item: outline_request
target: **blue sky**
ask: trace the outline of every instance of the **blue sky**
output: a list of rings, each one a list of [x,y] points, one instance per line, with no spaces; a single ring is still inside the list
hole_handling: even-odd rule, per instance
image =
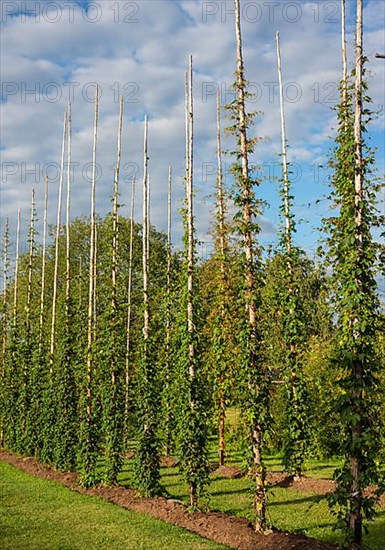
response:
[[[86,169],[92,153],[92,104],[93,82],[101,86],[100,125],[98,160],[101,175],[97,192],[97,208],[102,215],[109,210],[115,160],[118,105],[117,97],[121,92],[125,98],[123,165],[121,181],[122,213],[128,214],[131,175],[141,178],[142,119],[147,113],[151,122],[149,132],[152,223],[162,230],[166,227],[166,195],[168,166],[172,164],[174,172],[174,221],[173,240],[178,246],[182,230],[178,215],[179,202],[183,196],[184,148],[184,112],[183,81],[189,53],[193,54],[195,69],[195,145],[196,223],[200,239],[209,243],[211,201],[208,197],[213,190],[215,154],[215,88],[219,86],[223,103],[229,100],[235,62],[234,18],[231,1],[178,0],[143,0],[132,2],[102,0],[91,2],[81,0],[4,2],[2,7],[1,66],[2,88],[1,121],[1,226],[8,215],[14,235],[17,208],[21,207],[25,239],[31,188],[36,188],[40,233],[41,227],[44,181],[42,172],[51,165],[50,177],[54,180],[54,165],[60,162],[62,120],[68,99],[73,100],[73,160],[75,164],[72,200],[72,216],[88,215],[90,199],[90,185]],[[263,174],[279,175],[280,132],[274,31],[280,30],[289,153],[294,172],[295,213],[300,221],[297,239],[310,253],[316,249],[321,218],[327,213],[327,202],[321,199],[328,191],[326,165],[336,119],[332,108],[338,96],[337,87],[340,76],[340,1],[242,0],[242,19],[246,73],[257,96],[250,108],[263,112],[252,131],[267,139],[255,149],[253,163],[263,166]],[[375,52],[385,52],[385,0],[365,0],[365,50],[370,59],[370,92],[375,105],[382,113],[369,130],[372,143],[378,147],[377,166],[380,174],[385,174],[384,145],[385,61],[374,59]],[[275,243],[278,218],[277,182],[267,177],[258,192],[270,205],[262,219],[262,238],[265,243]],[[349,62],[354,60],[354,0],[347,0]],[[50,183],[51,223],[54,219],[58,182]],[[139,190],[137,216],[140,222]]]

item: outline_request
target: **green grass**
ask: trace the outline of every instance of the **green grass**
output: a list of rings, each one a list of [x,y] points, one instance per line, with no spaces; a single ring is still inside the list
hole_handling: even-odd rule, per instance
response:
[[[83,496],[56,483],[33,477],[3,462],[0,462],[0,548],[4,550],[123,550],[158,550],[220,549],[225,547],[199,537],[187,531],[147,516],[122,509],[95,497]]]
[[[36,479],[1,462],[0,474],[2,479],[1,498],[4,509],[4,519],[0,528],[0,548],[7,550],[29,549],[41,550],[97,548],[104,549],[160,549],[167,545],[167,550],[177,549],[224,548],[185,531],[140,514],[125,511],[94,497],[86,497],[70,491],[54,483]],[[269,492],[269,519],[274,527],[287,531],[304,534],[310,537],[329,542],[341,542],[341,535],[332,529],[335,522],[325,501],[317,502],[316,495],[283,488],[275,488]],[[208,508],[254,520],[251,502],[251,482],[247,478],[229,479],[219,477],[213,479],[204,502]],[[178,468],[162,468],[162,483],[172,497],[188,502],[188,489]],[[369,535],[365,537],[368,548],[375,550],[385,550],[385,509],[379,509],[375,521],[369,525]],[[334,469],[339,463],[338,459],[323,461],[309,461],[306,475],[324,478],[330,477]],[[119,478],[120,484],[133,486],[133,460],[127,460]],[[266,465],[270,471],[283,471],[280,456],[266,457]],[[229,457],[228,464],[240,465],[240,453],[233,452]],[[209,459],[215,461],[214,450]]]
[[[268,511],[271,524],[280,529],[286,531],[298,533],[327,542],[337,543],[342,541],[341,533],[333,530],[335,519],[332,515],[325,500],[319,502],[316,495],[283,488],[273,488],[269,493],[268,500],[269,504]],[[248,478],[230,479],[218,477],[213,479],[208,489],[209,494],[203,502],[210,508],[253,520],[251,490],[251,482]],[[188,489],[180,473],[178,468],[162,468],[162,483],[172,496],[188,503]],[[368,548],[374,550],[385,550],[385,509],[378,509],[378,514],[374,522],[369,524],[369,534],[364,538]],[[320,461],[314,460],[308,462],[306,475],[319,478],[330,478],[335,468],[340,463],[338,459]],[[279,455],[265,458],[266,465],[269,471],[282,471],[282,463]],[[120,478],[120,482],[130,484],[132,479],[132,461],[127,461]],[[235,452],[228,457],[228,464],[240,465],[240,454]],[[211,453],[210,460],[215,461],[215,454]]]

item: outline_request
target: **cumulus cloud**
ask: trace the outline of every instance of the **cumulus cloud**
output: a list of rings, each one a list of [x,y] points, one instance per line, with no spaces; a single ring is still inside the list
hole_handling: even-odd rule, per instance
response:
[[[233,1],[155,0],[128,2],[74,0],[11,2],[4,0],[2,4],[1,67],[2,78],[1,185],[1,215],[15,220],[17,208],[22,207],[26,218],[31,188],[36,187],[39,212],[42,207],[44,182],[42,173],[46,167],[59,164],[63,115],[68,99],[73,100],[73,159],[75,163],[72,212],[74,216],[87,215],[89,208],[90,184],[85,167],[91,161],[94,83],[98,83],[101,90],[98,158],[100,169],[97,197],[98,210],[102,215],[109,210],[116,150],[118,98],[121,93],[125,99],[125,108],[121,200],[127,215],[132,175],[141,180],[143,119],[147,113],[150,121],[149,143],[152,221],[159,229],[165,229],[166,194],[168,166],[174,167],[174,242],[180,241],[182,226],[177,219],[179,205],[183,195],[184,155],[184,74],[189,53],[193,54],[195,67],[195,132],[196,213],[199,238],[209,240],[210,200],[203,200],[211,193],[215,179],[213,172],[215,160],[215,91],[219,87],[223,104],[230,100],[235,64]],[[279,162],[280,135],[275,43],[273,34],[279,29],[281,38],[290,160],[300,166],[300,176],[294,185],[298,213],[310,223],[300,225],[299,237],[309,249],[315,244],[320,207],[309,208],[300,206],[312,203],[326,191],[325,174],[314,176],[327,157],[335,119],[332,108],[338,98],[337,87],[340,74],[340,1],[298,2],[267,2],[243,0],[242,18],[246,72],[255,96],[249,108],[262,112],[253,130],[258,135],[270,138],[257,147],[252,161],[268,171]],[[371,0],[365,3],[365,46],[369,55],[385,49],[383,24],[385,7],[383,0]],[[257,192],[271,204],[261,223],[266,240],[274,238],[278,216],[277,184],[274,178],[266,177]],[[380,60],[370,62],[371,75],[370,86],[376,109],[384,104],[385,63]],[[373,141],[380,147],[378,159],[380,170],[384,164],[383,114],[373,126]],[[348,3],[348,39],[351,63],[353,59],[354,24],[353,3]],[[50,197],[52,205],[56,201],[57,181],[52,181]],[[231,144],[226,137],[223,147],[231,149]],[[54,222],[55,214],[52,209],[50,222]]]

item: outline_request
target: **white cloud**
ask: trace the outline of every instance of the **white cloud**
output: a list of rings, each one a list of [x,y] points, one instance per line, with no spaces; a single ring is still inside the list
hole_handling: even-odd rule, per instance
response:
[[[54,23],[55,12],[44,12],[44,2],[27,1],[27,10],[40,5],[40,20],[18,16],[8,20],[1,30],[1,75],[9,98],[2,106],[1,158],[3,169],[1,188],[1,215],[15,219],[20,204],[26,211],[32,185],[36,185],[38,205],[41,212],[44,186],[42,175],[36,184],[34,175],[22,173],[38,164],[42,167],[49,162],[60,162],[62,120],[71,84],[74,94],[73,117],[74,128],[73,159],[78,164],[73,187],[73,215],[87,215],[89,207],[89,181],[82,176],[82,168],[91,160],[92,142],[93,104],[85,99],[86,93],[92,94],[91,82],[98,82],[101,90],[98,162],[102,169],[102,177],[98,185],[98,210],[104,214],[109,208],[115,158],[118,107],[117,96],[121,92],[126,98],[121,186],[122,202],[128,206],[132,170],[140,179],[142,160],[142,121],[145,113],[150,117],[150,160],[153,224],[165,229],[165,195],[168,165],[173,165],[175,178],[175,215],[183,195],[184,153],[184,74],[189,53],[193,53],[195,68],[195,125],[196,137],[195,168],[197,188],[197,226],[200,236],[206,238],[210,217],[209,206],[202,203],[202,198],[210,193],[214,178],[204,176],[215,161],[215,111],[214,84],[219,83],[223,102],[228,101],[235,65],[234,34],[234,18],[229,11],[233,3],[195,1],[149,0],[138,2],[138,13],[130,8],[134,3],[106,1],[94,2],[98,9],[86,13],[75,0],[70,9],[67,2],[56,2],[62,9],[60,18]],[[244,0],[242,18],[246,73],[258,94],[258,101],[250,106],[265,113],[256,121],[256,135],[269,136],[270,141],[257,146],[253,161],[260,163],[277,161],[280,148],[279,108],[277,90],[271,83],[277,83],[274,32],[280,30],[284,78],[288,99],[285,104],[291,160],[302,165],[305,180],[294,187],[299,190],[298,202],[310,200],[326,190],[320,182],[308,183],[309,167],[315,162],[321,163],[328,152],[334,117],[332,106],[340,73],[339,2],[280,2],[273,15],[267,3],[260,2],[261,17],[254,6],[258,3]],[[370,0],[365,7],[366,30],[365,41],[368,54],[385,48],[381,18],[385,4],[382,0]],[[385,64],[379,59],[369,65],[374,74],[370,84],[375,106],[384,104]],[[273,205],[264,222],[266,236],[275,231],[277,205],[276,186],[270,183],[261,184],[260,192]],[[4,167],[10,171],[12,162],[17,163],[17,174],[4,177]],[[181,237],[181,223],[174,221],[174,241]],[[354,28],[350,6],[349,45],[353,43]],[[306,230],[302,237],[309,242],[316,239],[316,234]],[[303,213],[313,223],[313,212],[310,208]],[[53,183],[51,191],[53,205],[57,183]],[[57,102],[52,101],[56,90],[61,96]],[[300,100],[294,101],[292,95],[300,91]],[[293,7],[293,3],[301,7],[297,15]],[[88,21],[95,17],[100,18],[95,24]],[[36,94],[26,93],[36,87]],[[383,119],[376,123],[380,130]],[[52,210],[51,223],[56,218]],[[383,164],[383,150],[379,160]],[[224,148],[230,144],[224,139]]]

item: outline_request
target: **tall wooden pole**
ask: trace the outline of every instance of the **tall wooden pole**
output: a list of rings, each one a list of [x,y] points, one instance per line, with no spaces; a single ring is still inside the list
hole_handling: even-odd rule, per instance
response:
[[[284,196],[284,206],[285,228],[285,234],[286,250],[289,258],[291,253],[292,239],[291,233],[290,212],[289,179],[287,155],[286,131],[284,105],[283,86],[282,77],[281,58],[279,32],[276,32],[277,57],[279,85],[280,109],[281,131],[282,152],[283,172]],[[290,262],[289,271],[291,273],[292,267]]]
[[[128,435],[128,424],[129,402],[129,392],[130,370],[130,362],[129,362],[131,347],[131,322],[132,300],[132,282],[133,260],[133,247],[134,225],[135,199],[135,193],[136,181],[134,177],[132,184],[130,218],[130,230],[129,253],[128,285],[127,300],[128,301],[127,308],[126,340],[125,371],[125,438],[127,443]]]
[[[43,224],[43,233],[42,256],[42,263],[41,267],[42,273],[41,282],[40,305],[39,328],[39,353],[42,353],[43,337],[44,311],[45,303],[45,289],[46,267],[46,252],[47,230],[48,204],[48,191],[49,183],[48,176],[49,175],[45,174],[45,182],[44,201]]]
[[[149,307],[148,284],[148,154],[147,150],[148,142],[148,120],[146,115],[144,125],[144,155],[143,178],[143,228],[142,232],[143,256],[142,260],[143,266],[143,292],[144,314],[143,334],[145,345],[145,354],[147,352],[149,333]]]
[[[355,166],[354,189],[355,217],[355,237],[360,271],[362,274],[361,260],[363,256],[362,205],[363,199],[363,167],[362,142],[363,74],[363,11],[362,0],[357,0],[356,33],[356,52],[354,105],[355,109],[354,124]],[[362,423],[361,409],[363,400],[363,364],[359,357],[354,360],[353,371],[353,378],[355,382],[353,393],[354,402],[358,404],[355,411],[355,420],[352,424],[351,433],[352,440],[351,467],[352,484],[350,490],[351,495],[349,519],[350,527],[353,533],[355,549],[362,549],[362,514],[363,494],[361,482],[361,464],[362,458],[360,454],[363,424]],[[357,274],[358,286],[362,288],[362,275]],[[358,323],[360,319],[354,318],[353,327]],[[358,338],[359,334],[354,330],[354,338]]]
[[[9,249],[9,220],[6,216],[5,222],[3,246],[3,300],[2,323],[2,353],[0,371],[0,387],[2,391],[2,398],[3,402],[6,397],[3,393],[4,391],[4,382],[6,367],[6,360],[9,325],[8,296],[8,287]],[[0,445],[3,446],[4,440],[4,416],[2,412],[1,416],[0,435]]]
[[[172,215],[172,168],[173,167],[169,166],[168,183],[168,190],[167,213],[167,286],[168,310],[170,305],[171,285],[171,267],[172,263],[171,244]],[[169,330],[170,328],[170,311],[168,311],[167,316],[167,335],[166,337],[169,344],[170,338]]]
[[[238,131],[240,151],[242,191],[242,198],[243,206],[242,211],[243,221],[245,229],[243,233],[244,238],[245,268],[245,295],[248,320],[250,341],[249,346],[250,351],[248,368],[249,376],[253,376],[257,368],[258,359],[256,354],[257,344],[257,312],[255,298],[257,288],[254,267],[253,233],[252,229],[253,209],[252,182],[250,176],[248,153],[247,120],[245,105],[245,85],[241,30],[240,1],[235,0],[235,19],[237,62],[236,82],[238,113]],[[266,502],[265,471],[262,460],[262,433],[261,420],[253,415],[251,430],[251,440],[255,477],[255,508],[257,519],[256,530],[266,530]]]
[[[189,61],[189,69],[188,90],[189,94],[188,113],[189,126],[188,141],[188,173],[186,193],[187,203],[188,246],[188,305],[187,309],[188,329],[189,334],[193,334],[194,328],[193,319],[194,315],[193,306],[193,282],[194,260],[194,253],[193,196],[193,163],[194,129],[193,96],[193,76],[192,57],[190,54]],[[189,369],[190,379],[193,379],[195,375],[194,354],[194,344],[190,340],[189,349],[190,362]],[[194,408],[195,404],[191,402],[191,407]]]
[[[221,134],[220,93],[218,90],[217,95],[217,176],[218,220],[220,235],[220,252],[223,258],[225,255],[227,246],[225,234],[225,200],[223,186],[222,156]],[[224,262],[221,262],[221,271],[224,272]]]
[[[18,304],[18,285],[19,265],[20,243],[20,234],[21,218],[21,214],[20,209],[18,209],[17,216],[16,244],[15,270],[14,283],[13,309],[13,318],[12,323],[15,330],[17,322]]]
[[[54,273],[53,280],[52,314],[51,325],[50,350],[49,361],[49,369],[51,376],[53,372],[53,365],[55,348],[56,328],[57,291],[58,287],[58,276],[59,254],[59,246],[62,202],[62,193],[64,170],[64,160],[68,121],[67,112],[64,114],[62,148],[58,195],[57,218],[55,248]]]
[[[186,170],[186,176],[185,174],[186,181],[186,185],[189,178],[190,163],[189,160],[189,133],[190,129],[189,120],[189,80],[188,71],[185,74],[185,148]]]
[[[345,84],[344,89],[347,82],[347,62],[346,39],[346,0],[341,0],[341,31],[342,63],[342,67],[343,81]],[[346,96],[344,99],[346,100]]]
[[[91,224],[90,247],[89,282],[88,319],[88,335],[87,358],[87,379],[86,402],[86,420],[89,430],[92,423],[92,391],[93,369],[93,350],[94,336],[95,314],[95,300],[96,266],[96,210],[95,206],[96,198],[96,171],[97,149],[98,127],[99,101],[99,86],[97,86],[94,109],[94,130],[93,137],[92,160],[91,200],[91,211],[90,218]]]
[[[167,269],[166,282],[167,288],[166,323],[166,359],[165,363],[166,373],[166,417],[166,456],[170,456],[171,450],[170,404],[169,401],[170,377],[171,371],[171,276],[172,264],[171,241],[172,215],[171,211],[172,203],[172,167],[169,165],[168,182],[167,218]]]
[[[98,225],[96,219],[96,213],[95,211],[94,234],[94,257],[93,280],[94,278],[93,285],[93,290],[94,288],[93,297],[93,341],[96,341],[97,329],[97,294],[96,290],[97,282],[97,267],[98,245]]]
[[[149,284],[148,230],[149,224],[148,213],[148,120],[146,115],[144,124],[143,167],[143,215],[142,238],[142,261],[143,283],[143,330],[142,351],[138,374],[138,383],[139,401],[138,405],[139,423],[138,443],[136,457],[136,472],[141,493],[150,496],[158,495],[160,491],[159,476],[159,444],[157,428],[158,420],[158,404],[154,362],[151,351]]]
[[[66,312],[67,323],[69,318],[70,284],[70,213],[71,182],[72,145],[72,110],[71,103],[68,104],[67,119],[68,130],[67,157],[67,189],[66,212],[66,285],[65,290]]]
[[[147,197],[148,195],[147,204],[147,256],[147,261],[149,265],[150,257],[150,220],[151,208],[150,204],[151,198],[150,174],[148,172],[147,183]]]
[[[222,327],[224,328],[226,315],[225,306],[225,287],[227,286],[226,275],[226,260],[227,248],[225,222],[225,203],[223,187],[222,158],[221,133],[220,98],[220,93],[218,90],[217,95],[217,187],[217,219],[219,234],[220,270],[221,280],[220,291],[221,309],[220,313]],[[225,433],[226,411],[226,400],[225,391],[223,387],[225,380],[225,365],[221,365],[222,369],[220,375],[219,416],[219,466],[224,465],[225,457]],[[222,362],[225,359],[223,355]]]
[[[8,323],[8,286],[9,250],[9,220],[6,216],[4,232],[3,249],[3,312],[2,325],[3,323],[2,332],[2,374],[3,372],[6,354],[7,341]]]
[[[193,167],[194,157],[194,113],[193,90],[193,65],[192,54],[189,57],[189,66],[187,83],[188,97],[188,115],[187,113],[188,127],[187,135],[188,139],[187,148],[186,192],[187,214],[187,235],[188,239],[187,248],[187,326],[189,337],[189,348],[188,350],[189,362],[188,372],[189,370],[190,387],[194,382],[196,375],[195,367],[194,324],[194,250],[195,246],[194,237],[193,185],[194,177]],[[197,486],[193,481],[190,485],[190,504],[192,508],[197,505]],[[193,393],[190,391],[189,406],[192,411],[196,409],[197,405]]]
[[[113,204],[113,215],[112,219],[113,223],[113,234],[112,257],[112,304],[113,314],[116,314],[117,306],[116,300],[117,270],[118,237],[118,211],[119,207],[118,203],[119,189],[119,179],[121,160],[121,141],[122,135],[123,113],[123,96],[121,96],[120,101],[117,148],[117,157],[114,181]]]
[[[31,327],[31,314],[32,292],[33,264],[35,241],[34,243],[35,235],[35,192],[32,188],[31,205],[30,221],[29,236],[29,251],[28,274],[27,296],[25,312],[26,310],[26,328],[27,346],[30,347]]]
[[[355,212],[356,210],[355,218],[357,230],[357,241],[360,247],[362,246],[362,236],[361,232],[362,214],[363,182],[363,169],[362,146],[362,122],[363,100],[363,15],[362,0],[357,0],[356,46],[356,59],[355,82],[355,108],[354,131],[355,153]]]
[[[348,111],[347,113],[348,85],[347,62],[346,37],[346,0],[341,0],[341,35],[342,69],[342,98],[345,120],[345,131],[347,128],[347,119]]]

